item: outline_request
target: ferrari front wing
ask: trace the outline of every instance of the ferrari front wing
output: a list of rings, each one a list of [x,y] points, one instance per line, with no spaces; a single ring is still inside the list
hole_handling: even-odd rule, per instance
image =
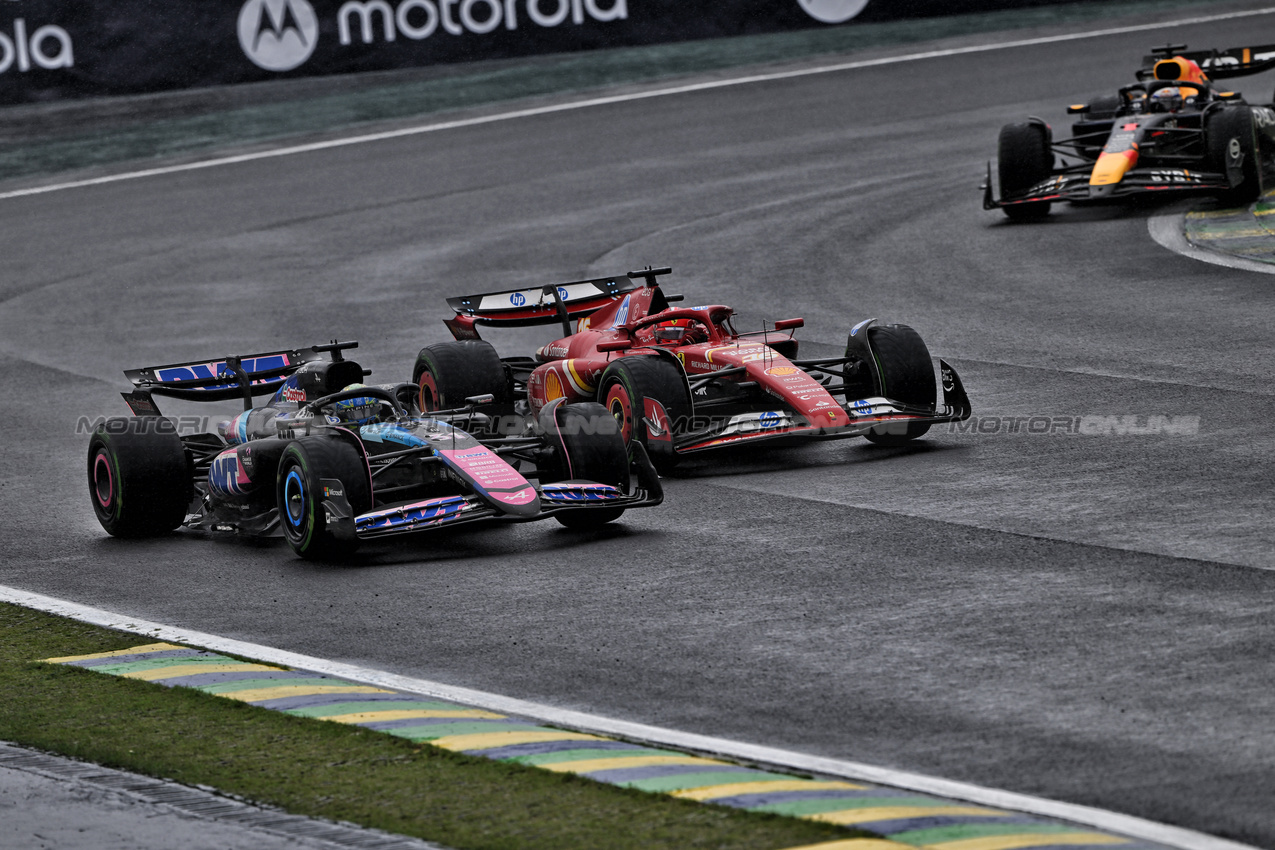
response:
[[[951,365],[940,358],[940,375],[943,392],[942,404],[936,409],[912,406],[884,397],[868,398],[845,403],[843,408],[851,419],[850,424],[831,427],[808,421],[798,414],[786,411],[765,411],[736,415],[702,430],[678,436],[674,444],[677,454],[687,454],[747,442],[751,443],[781,439],[835,439],[862,436],[870,431],[889,431],[892,426],[904,431],[911,424],[935,424],[963,421],[969,418],[972,408],[960,377]]]

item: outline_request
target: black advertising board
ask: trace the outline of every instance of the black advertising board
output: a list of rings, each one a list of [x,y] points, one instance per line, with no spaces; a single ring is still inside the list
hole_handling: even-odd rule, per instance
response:
[[[657,0],[75,0],[0,0],[0,104],[249,82],[291,76],[310,76],[415,67],[453,62],[780,31],[1018,6],[1041,5],[1049,0]]]

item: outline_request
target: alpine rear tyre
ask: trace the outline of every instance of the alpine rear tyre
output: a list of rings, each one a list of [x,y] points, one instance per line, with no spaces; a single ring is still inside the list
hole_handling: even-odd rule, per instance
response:
[[[323,480],[337,481],[355,517],[370,510],[372,505],[371,481],[367,462],[361,451],[346,439],[334,436],[311,435],[298,438],[285,448],[280,459],[277,476],[277,503],[284,536],[296,554],[310,560],[335,560],[347,557],[358,548],[358,539],[342,538],[329,529],[323,502],[330,494],[325,494]]]
[[[184,520],[194,493],[192,468],[172,419],[150,416],[112,418],[97,427],[91,437],[88,452],[88,483],[95,514],[105,530],[116,537],[145,537],[162,535],[176,529]]]
[[[933,366],[927,346],[915,330],[906,325],[895,324],[871,327],[868,332],[870,345],[882,380],[881,395],[892,400],[934,411],[937,398],[937,388]],[[879,426],[865,435],[869,441],[879,445],[899,446],[923,436],[931,428],[929,423],[908,422]]]
[[[1006,125],[1001,129],[998,144],[998,173],[1002,199],[1025,192],[1048,178],[1053,168],[1052,138],[1048,126],[1035,122]],[[1011,220],[1019,221],[1038,220],[1049,214],[1051,204],[1048,200],[1008,205],[1001,208]]]

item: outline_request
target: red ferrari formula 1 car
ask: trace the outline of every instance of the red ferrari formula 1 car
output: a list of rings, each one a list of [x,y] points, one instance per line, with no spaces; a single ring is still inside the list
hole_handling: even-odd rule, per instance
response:
[[[1070,138],[1054,140],[1052,128],[1040,118],[1003,126],[999,138],[997,167],[1001,197],[994,198],[990,164],[984,188],[984,209],[1001,209],[1012,220],[1030,220],[1045,217],[1054,201],[1085,203],[1139,195],[1194,193],[1212,194],[1228,204],[1248,204],[1262,194],[1265,168],[1275,153],[1275,111],[1270,106],[1249,104],[1237,92],[1225,90],[1217,81],[1260,72],[1275,68],[1275,45],[1185,53],[1185,45],[1167,45],[1152,51],[1137,74],[1137,82],[1067,109],[1077,117]]]
[[[851,328],[844,356],[797,360],[798,342],[792,334],[805,323],[798,318],[775,322],[770,329],[743,334],[733,327],[731,306],[672,307],[683,296],[665,294],[656,280],[671,268],[646,269],[621,276],[454,298],[447,302],[457,315],[445,321],[456,340],[428,345],[419,352],[412,375],[422,410],[446,409],[462,398],[491,395],[493,402],[486,410],[493,422],[508,421],[508,432],[517,432],[519,422],[562,397],[571,402],[599,401],[614,415],[627,439],[643,446],[657,467],[669,468],[679,456],[726,446],[769,441],[863,436],[875,443],[895,446],[920,437],[934,424],[964,420],[970,415],[970,403],[955,369],[941,360],[942,405],[938,404],[934,367],[925,343],[911,327],[863,321]],[[541,347],[533,357],[500,358],[493,346],[479,337],[478,326],[505,327],[560,323],[565,336]]]

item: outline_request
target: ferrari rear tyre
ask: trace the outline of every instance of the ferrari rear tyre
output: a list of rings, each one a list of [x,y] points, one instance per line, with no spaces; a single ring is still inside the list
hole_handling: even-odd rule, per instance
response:
[[[1262,164],[1251,112],[1246,106],[1233,106],[1216,110],[1207,116],[1205,132],[1208,168],[1227,175],[1232,189],[1219,195],[1219,200],[1226,205],[1246,205],[1256,200],[1263,192]]]
[[[281,527],[288,543],[297,555],[310,560],[335,560],[348,557],[358,548],[358,539],[341,539],[329,529],[323,503],[325,497],[323,479],[339,481],[345,498],[355,517],[370,510],[372,505],[371,481],[366,458],[351,442],[336,436],[311,435],[298,438],[285,448],[279,462],[276,495]]]
[[[151,537],[171,532],[183,522],[194,493],[191,464],[172,420],[151,416],[109,419],[94,430],[88,449],[88,482],[95,515],[108,534],[119,537]]]
[[[414,366],[413,381],[419,389],[418,399],[421,412],[450,409],[465,406],[465,398],[489,394],[494,395],[494,404],[505,404],[512,401],[512,389],[509,376],[494,347],[488,342],[481,340],[464,340],[431,344],[423,348],[419,353]]]
[[[1048,178],[1053,170],[1053,160],[1051,132],[1046,125],[1034,122],[1005,125],[1001,130],[998,143],[998,174],[1002,198],[1025,192]],[[1051,201],[1039,201],[1006,206],[1001,208],[1011,220],[1020,221],[1038,220],[1050,213]]]
[[[618,423],[624,441],[641,443],[657,469],[665,471],[675,466],[678,459],[672,443],[676,435],[685,431],[693,410],[688,384],[681,370],[665,357],[637,355],[614,360],[602,374],[599,385],[598,398]],[[662,420],[647,414],[648,400],[657,403],[665,415]]]
[[[918,406],[933,411],[936,405],[937,391],[933,365],[926,345],[918,333],[908,325],[895,324],[869,327],[869,341],[882,378],[881,396],[912,406]],[[929,423],[896,423],[873,429],[864,436],[877,445],[899,446],[923,436],[931,428]]]
[[[614,486],[626,493],[630,485],[630,470],[627,446],[620,432],[619,424],[603,405],[591,402],[560,406],[556,411],[559,434],[565,453],[557,454],[558,465],[546,476],[541,477],[542,484],[558,481],[581,479]],[[560,524],[573,529],[595,528],[618,519],[624,512],[624,508],[588,508],[561,512],[554,516]]]

